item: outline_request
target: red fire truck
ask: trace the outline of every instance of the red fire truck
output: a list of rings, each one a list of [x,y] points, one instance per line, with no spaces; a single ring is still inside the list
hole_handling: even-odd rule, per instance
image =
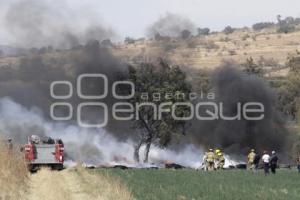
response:
[[[41,166],[45,166],[50,167],[55,170],[59,170],[63,169],[64,157],[64,145],[62,140],[60,139],[56,139],[48,138],[41,140],[39,136],[33,135],[28,139],[28,144],[24,145],[25,159],[27,163],[29,171],[37,171]]]

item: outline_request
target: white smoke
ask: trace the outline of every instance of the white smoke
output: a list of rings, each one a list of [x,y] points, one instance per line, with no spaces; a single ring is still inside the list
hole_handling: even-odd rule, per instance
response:
[[[7,98],[0,98],[0,132],[4,138],[10,137],[16,142],[23,144],[27,142],[27,138],[31,135],[47,136],[54,138],[61,138],[65,144],[65,148],[69,161],[75,162],[80,161],[88,164],[99,165],[116,165],[118,164],[130,166],[142,167],[145,165],[137,165],[134,161],[133,157],[134,149],[134,143],[132,140],[120,141],[115,138],[104,129],[90,129],[82,128],[76,125],[61,122],[57,123],[47,121],[43,116],[41,111],[37,108],[28,109],[6,97]],[[180,164],[187,167],[198,168],[202,165],[203,150],[196,147],[190,144],[181,149],[176,151],[168,149],[162,149],[152,145],[149,156],[149,162],[158,166],[167,162]]]

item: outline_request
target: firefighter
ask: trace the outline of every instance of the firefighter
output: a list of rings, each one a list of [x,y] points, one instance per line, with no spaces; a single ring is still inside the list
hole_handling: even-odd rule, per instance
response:
[[[299,154],[296,160],[297,164],[298,173],[300,173],[300,154]]]
[[[222,151],[220,149],[216,149],[215,152],[215,157],[218,157],[218,154]]]
[[[254,165],[254,171],[256,172],[258,170],[259,166],[259,164],[261,157],[259,153],[256,153],[255,157],[254,158],[254,163],[253,161]]]
[[[264,166],[264,171],[265,175],[268,174],[269,174],[270,160],[270,156],[267,151],[264,151],[264,153],[262,157],[262,159]]]
[[[215,152],[214,156],[215,162],[215,168],[218,169],[220,168],[220,162],[221,156],[220,155],[222,154],[220,149],[216,149]]]
[[[214,169],[214,164],[215,166],[214,160],[215,162],[215,156],[213,150],[214,149],[209,149],[209,151],[206,155],[206,159],[207,169],[209,171],[213,171]]]
[[[207,156],[207,152],[206,151],[203,157],[203,162],[202,166],[203,166],[205,171],[207,171],[207,164],[206,160]]]
[[[223,169],[224,168],[225,160],[224,156],[222,152],[219,152],[218,155],[218,169]]]
[[[254,161],[256,154],[254,149],[251,149],[251,151],[248,155],[248,169],[252,170],[255,169]]]
[[[272,154],[270,160],[270,164],[271,172],[274,174],[276,174],[276,169],[278,165],[277,162],[278,164],[278,156],[277,156],[275,151],[272,151]]]

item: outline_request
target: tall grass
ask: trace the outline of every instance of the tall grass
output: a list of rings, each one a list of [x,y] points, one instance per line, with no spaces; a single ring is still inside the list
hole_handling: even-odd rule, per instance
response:
[[[18,149],[18,147],[14,147],[13,149],[8,149],[7,145],[2,141],[0,141],[0,199],[5,199],[19,200],[23,199],[25,192],[27,188],[28,173],[24,159],[22,153]]]

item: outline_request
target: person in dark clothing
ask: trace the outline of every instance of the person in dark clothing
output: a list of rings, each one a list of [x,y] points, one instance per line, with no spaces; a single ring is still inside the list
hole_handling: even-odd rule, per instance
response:
[[[270,164],[271,172],[274,174],[276,174],[276,170],[278,161],[278,158],[275,151],[272,151],[272,155],[270,160]]]
[[[254,166],[254,170],[257,171],[258,169],[261,156],[257,153],[254,158],[253,162]]]
[[[300,153],[299,156],[298,156],[296,161],[297,163],[297,167],[299,174],[300,172]]]

